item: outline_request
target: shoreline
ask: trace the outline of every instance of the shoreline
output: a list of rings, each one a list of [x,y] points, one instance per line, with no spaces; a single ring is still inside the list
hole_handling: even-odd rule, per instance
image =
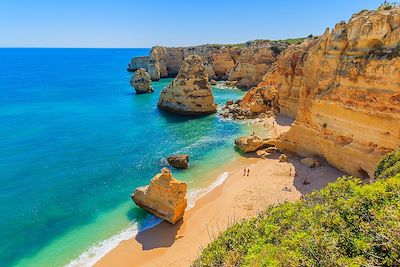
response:
[[[324,162],[321,168],[312,169],[300,163],[300,156],[289,155],[289,162],[278,162],[279,152],[275,152],[266,159],[259,158],[253,153],[239,156],[220,171],[218,178],[226,172],[229,176],[209,191],[206,188],[204,193],[196,200],[193,207],[186,211],[183,219],[176,224],[172,225],[164,221],[152,227],[137,233],[135,237],[123,241],[99,260],[94,266],[189,266],[204,247],[220,233],[236,221],[252,217],[272,204],[296,200],[315,189],[319,189],[344,174]],[[275,132],[279,133],[287,130],[289,126],[285,123],[280,125],[275,123],[277,128]],[[243,176],[244,167],[250,169],[250,176]],[[219,181],[214,179],[210,186]],[[212,170],[210,174],[215,174],[217,170]],[[181,251],[185,251],[185,257],[182,256]],[[265,123],[270,124],[272,118]],[[307,179],[308,184],[302,183]]]

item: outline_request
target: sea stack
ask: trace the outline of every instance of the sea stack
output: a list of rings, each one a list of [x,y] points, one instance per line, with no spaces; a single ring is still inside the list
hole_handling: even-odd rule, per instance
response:
[[[149,185],[137,188],[131,196],[136,205],[150,212],[156,216],[168,221],[173,224],[174,224],[183,217],[187,203],[186,195],[187,189],[187,184],[176,179],[172,175],[171,171],[167,168],[163,168],[160,173],[152,178]]]
[[[181,68],[173,82],[163,89],[158,102],[158,106],[160,109],[169,111],[175,113],[186,115],[202,115],[216,112],[216,105],[214,102],[214,98],[206,69],[201,58],[196,55],[191,55],[186,57]]]
[[[136,93],[139,94],[150,93],[154,92],[153,88],[151,86],[151,78],[144,68],[139,68],[141,69],[136,70],[132,76],[130,83],[135,89]]]

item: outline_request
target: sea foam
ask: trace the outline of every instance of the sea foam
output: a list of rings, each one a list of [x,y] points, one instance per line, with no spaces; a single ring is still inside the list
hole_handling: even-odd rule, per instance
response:
[[[94,245],[89,248],[78,257],[78,258],[71,261],[65,267],[72,267],[93,266],[97,262],[109,252],[118,246],[121,242],[132,238],[136,236],[139,232],[144,231],[157,225],[163,220],[152,215],[148,215],[140,224],[136,222],[132,222],[131,225],[117,234]],[[188,195],[188,205],[186,211],[194,207],[197,200],[213,190],[215,188],[222,184],[229,176],[229,172],[223,172],[212,184],[205,188],[189,190]]]

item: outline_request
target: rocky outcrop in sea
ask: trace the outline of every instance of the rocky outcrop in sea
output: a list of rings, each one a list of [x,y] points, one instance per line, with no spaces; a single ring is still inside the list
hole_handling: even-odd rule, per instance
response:
[[[185,115],[202,115],[216,112],[216,106],[205,66],[203,65],[203,61],[198,55],[190,55],[185,60],[175,79],[161,92],[158,103],[158,107],[163,110]]]
[[[137,94],[151,93],[154,92],[154,91],[151,85],[151,78],[149,74],[147,73],[145,69],[141,68],[134,72],[131,78],[130,83],[134,88]]]
[[[152,178],[149,185],[137,188],[131,196],[136,205],[150,212],[156,216],[166,220],[173,224],[174,224],[183,217],[187,204],[186,194],[187,190],[187,184],[176,179],[172,175],[171,171],[167,168],[163,168],[160,173]]]

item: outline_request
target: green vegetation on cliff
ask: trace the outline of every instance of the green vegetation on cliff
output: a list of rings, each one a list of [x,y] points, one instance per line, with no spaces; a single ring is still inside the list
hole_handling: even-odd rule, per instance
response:
[[[376,173],[379,178],[374,184],[362,184],[360,179],[343,177],[319,191],[306,195],[302,200],[272,206],[255,218],[237,223],[224,232],[213,242],[206,247],[198,259],[194,262],[193,266],[370,266],[400,266],[400,152],[396,151],[383,158],[377,167]]]
[[[305,38],[306,37],[300,38],[292,38],[281,40],[277,40],[274,42],[284,42],[290,44],[299,44],[301,43],[308,38],[312,38],[314,36],[310,35],[309,37]]]
[[[400,150],[397,150],[384,156],[378,164],[375,171],[375,177],[378,179],[388,178],[400,173]]]

